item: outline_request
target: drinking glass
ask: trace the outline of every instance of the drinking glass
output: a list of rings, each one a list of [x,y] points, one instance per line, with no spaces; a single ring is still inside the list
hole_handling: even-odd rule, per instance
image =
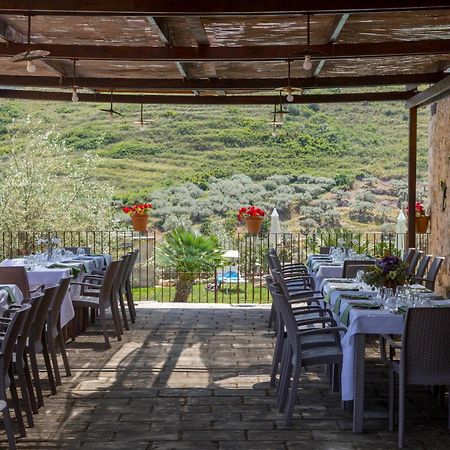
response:
[[[84,256],[85,254],[85,249],[81,247],[77,249],[77,255],[80,256]]]
[[[364,271],[365,270],[358,270],[356,273],[356,278],[357,282],[361,283],[363,281]]]
[[[391,288],[385,288],[385,307],[391,312],[395,312],[397,308],[397,304],[396,299],[394,296],[393,289]]]

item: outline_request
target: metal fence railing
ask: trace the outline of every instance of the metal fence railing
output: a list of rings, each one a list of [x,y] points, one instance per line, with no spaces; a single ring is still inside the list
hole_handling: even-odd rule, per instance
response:
[[[188,279],[190,287],[184,291],[184,299],[189,302],[208,303],[265,303],[270,301],[264,278],[267,273],[266,253],[270,247],[275,247],[283,263],[305,261],[308,255],[319,252],[320,246],[337,246],[343,243],[358,252],[379,256],[386,252],[394,252],[403,247],[406,236],[397,234],[367,233],[342,234],[337,231],[306,234],[300,233],[261,234],[257,235],[237,234],[233,250],[238,250],[238,257],[230,260],[226,268],[217,267],[208,272],[191,274],[179,273],[173,268],[161,266],[158,262],[158,245],[156,233],[150,232],[145,235],[135,232],[119,230],[121,231],[58,231],[42,233],[8,232],[0,233],[0,259],[4,259],[45,250],[45,246],[37,243],[39,239],[57,237],[61,240],[60,246],[69,247],[89,247],[92,253],[110,253],[116,260],[131,249],[139,249],[139,258],[133,272],[133,283],[134,295],[137,300],[150,300],[164,302],[173,301],[180,298],[177,289],[184,280]],[[417,234],[417,248],[427,253],[429,248],[429,234]],[[230,270],[234,273],[233,277],[225,276]]]

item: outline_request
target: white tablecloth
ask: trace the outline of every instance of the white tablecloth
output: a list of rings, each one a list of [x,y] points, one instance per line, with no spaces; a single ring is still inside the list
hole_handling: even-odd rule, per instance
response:
[[[13,303],[17,304],[21,304],[23,300],[23,294],[16,284],[2,284],[0,287],[0,317],[8,308],[9,304]],[[10,291],[14,297],[12,300],[10,297]]]
[[[357,309],[355,308],[350,310],[349,319],[349,325],[346,332],[342,337],[341,342],[343,353],[343,364],[341,377],[342,387],[342,401],[353,400],[354,376],[354,335],[358,333],[369,334],[401,334],[403,329],[404,316],[400,314],[395,314],[383,309]],[[348,294],[350,297],[356,291],[342,291],[336,290],[330,293],[330,303],[332,310],[339,296]],[[349,303],[341,298],[340,313],[345,310]],[[339,326],[343,326],[339,322],[339,316],[335,316]],[[361,291],[360,293],[364,293],[369,294],[370,292]],[[364,302],[371,302],[369,300]]]
[[[54,268],[38,267],[38,268],[28,271],[27,272],[28,281],[30,285],[38,285],[53,286],[59,284],[60,280],[71,275],[70,269],[60,268]],[[75,315],[71,299],[70,292],[68,292],[65,297],[62,304],[60,319],[62,327],[66,325],[69,321],[73,319]],[[23,259],[15,259],[11,260],[4,260],[0,265],[5,267],[8,266],[23,266],[24,264]]]
[[[317,289],[321,286],[324,279],[327,278],[335,278],[342,277],[343,273],[343,265],[321,265],[316,273],[312,274],[315,280],[315,284]]]

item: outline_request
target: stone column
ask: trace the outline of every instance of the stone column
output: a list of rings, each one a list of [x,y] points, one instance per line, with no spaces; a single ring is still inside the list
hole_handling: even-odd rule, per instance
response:
[[[429,253],[435,256],[442,256],[447,257],[440,271],[436,285],[437,292],[444,295],[450,294],[450,96],[430,106],[431,114],[429,126],[429,167],[428,176],[429,198],[431,214],[430,233],[430,246]],[[447,198],[445,205],[444,194],[445,188],[447,188]]]

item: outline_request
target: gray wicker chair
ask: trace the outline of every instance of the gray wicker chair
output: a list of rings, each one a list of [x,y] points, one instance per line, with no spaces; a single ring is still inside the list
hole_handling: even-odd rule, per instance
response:
[[[431,263],[427,275],[424,277],[415,277],[415,281],[418,283],[424,283],[425,287],[430,290],[434,291],[436,279],[439,272],[441,266],[445,258],[441,257],[435,257]]]
[[[408,274],[413,275],[415,274],[416,268],[417,265],[419,260],[423,254],[423,252],[418,250],[414,250],[413,254],[408,265],[408,269],[407,270]]]
[[[355,278],[358,271],[368,269],[366,268],[375,264],[375,261],[371,260],[346,260],[344,261],[343,270],[343,278]]]
[[[427,270],[428,266],[429,263],[432,257],[431,255],[424,255],[421,259],[414,277],[414,280],[418,280],[425,277],[425,274]]]
[[[441,386],[450,385],[450,308],[410,308],[406,315],[402,339],[400,344],[392,340],[391,336],[382,336],[382,359],[389,364],[389,391],[390,395],[389,408],[389,429],[393,431],[394,421],[394,395],[395,373],[399,374],[399,418],[398,445],[401,449],[404,444],[405,398],[406,385]],[[385,347],[386,341],[389,345],[389,357],[387,357]],[[400,350],[399,360],[396,359],[395,350]],[[450,428],[450,401],[449,403],[449,430]]]
[[[285,422],[287,426],[291,424],[297,393],[302,368],[317,365],[331,365],[337,369],[333,371],[333,378],[338,382],[343,358],[339,334],[344,328],[338,328],[333,318],[316,318],[309,320],[302,320],[300,324],[308,328],[299,330],[299,324],[293,310],[281,292],[272,292],[273,299],[281,313],[286,332],[284,343],[282,369],[280,378],[278,402],[280,412],[285,412]],[[334,345],[311,347],[304,346],[304,340],[308,337],[318,335],[331,334],[335,340]],[[328,322],[333,326],[318,328],[307,326],[322,323]]]
[[[0,400],[0,411],[1,411],[3,415],[3,419],[5,430],[7,434],[8,440],[8,446],[9,450],[15,450],[16,448],[15,440],[14,435],[12,431],[11,422],[8,406],[5,400]]]
[[[71,299],[74,307],[90,308],[99,311],[100,319],[106,346],[110,348],[110,344],[106,322],[106,310],[111,308],[112,316],[117,338],[120,342],[121,338],[121,329],[118,316],[117,305],[113,296],[113,288],[117,273],[121,264],[121,261],[113,261],[106,270],[100,286],[98,297],[88,296],[82,296]],[[74,285],[80,285],[84,287],[97,289],[99,285],[80,282],[73,282]]]
[[[319,253],[322,255],[327,255],[331,253],[332,246],[321,246],[319,250]]]
[[[60,321],[61,306],[68,291],[70,282],[73,277],[66,277],[61,279],[58,289],[49,308],[46,331],[46,338],[55,376],[55,382],[57,386],[61,384],[61,379],[57,357],[56,342],[58,342],[65,370],[67,376],[71,376],[71,372],[61,328]]]
[[[403,261],[407,264],[409,264],[413,255],[416,250],[415,248],[407,248],[409,249],[405,251],[403,255]]]

